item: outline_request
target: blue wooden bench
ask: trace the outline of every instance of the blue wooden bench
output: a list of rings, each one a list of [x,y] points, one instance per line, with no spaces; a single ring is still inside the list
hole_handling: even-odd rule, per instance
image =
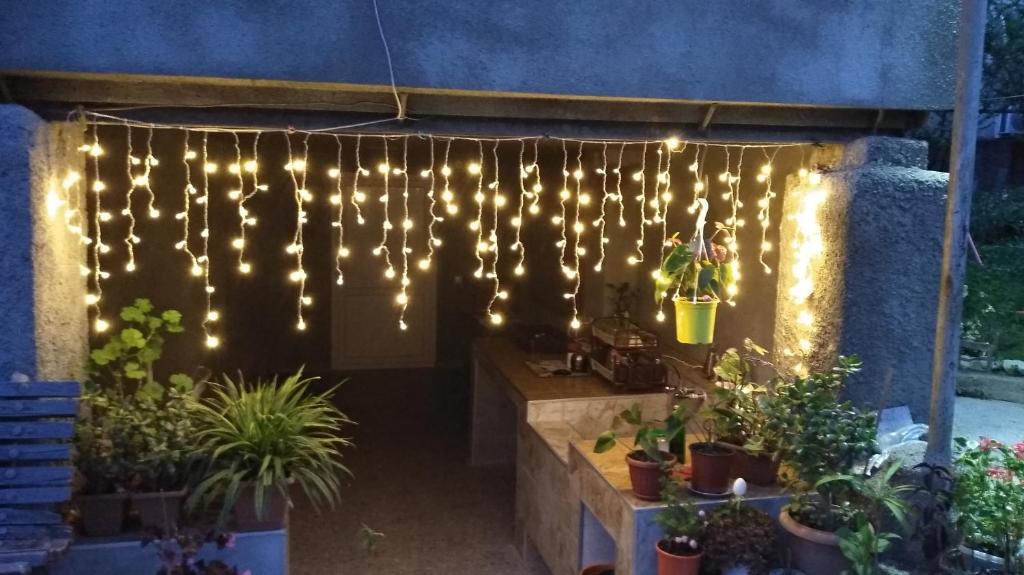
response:
[[[69,500],[73,470],[70,462],[71,444],[81,385],[71,381],[44,382],[0,382],[0,573],[29,573],[32,569],[46,565],[55,555],[67,548],[71,538],[71,531],[55,508]]]

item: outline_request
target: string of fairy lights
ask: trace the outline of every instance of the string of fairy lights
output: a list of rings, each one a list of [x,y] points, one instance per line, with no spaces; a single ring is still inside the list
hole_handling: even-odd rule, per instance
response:
[[[174,216],[180,233],[173,247],[184,255],[187,271],[201,281],[206,306],[202,327],[207,347],[221,346],[219,301],[214,283],[211,242],[227,242],[237,255],[233,268],[241,276],[252,276],[257,270],[249,239],[258,221],[250,202],[259,194],[290,194],[294,209],[294,225],[285,249],[293,264],[283,273],[295,287],[295,329],[307,330],[307,310],[312,304],[306,247],[309,210],[321,192],[328,200],[334,245],[331,274],[337,286],[345,285],[346,261],[361,248],[379,258],[385,282],[395,284],[396,322],[406,331],[417,275],[430,272],[445,230],[458,229],[439,224],[460,219],[462,200],[471,199],[473,207],[465,223],[473,239],[474,277],[490,285],[485,315],[492,325],[504,324],[512,285],[502,270],[525,276],[529,260],[523,229],[544,212],[541,142],[554,140],[561,155],[561,185],[550,221],[557,231],[558,264],[566,282],[563,292],[573,331],[583,326],[579,305],[584,264],[601,273],[613,254],[625,254],[623,264],[637,266],[645,263],[645,252],[661,254],[659,260],[648,262],[654,276],[672,243],[669,210],[675,196],[672,159],[690,151],[693,161],[685,165],[692,196],[686,213],[706,212],[712,190],[706,170],[709,150],[722,150],[725,168],[717,177],[724,215],[708,242],[717,238],[735,258],[735,280],[739,280],[740,229],[744,227],[740,181],[752,149],[764,156],[754,176],[759,191],[757,219],[761,223],[759,261],[765,274],[771,274],[766,255],[772,248],[768,235],[774,201],[773,163],[780,148],[804,144],[734,144],[664,140],[622,141],[540,137],[503,138],[402,134],[343,134],[286,130],[257,130],[168,126],[124,121],[125,181],[123,200],[125,273],[135,273],[142,265],[135,250],[146,230],[136,211],[158,221],[162,206],[178,205]],[[101,172],[100,159],[105,153],[98,122],[86,125],[86,143],[79,148],[87,160],[87,177],[72,170],[62,179],[61,194],[53,199],[54,210],[63,210],[64,225],[89,249],[88,263],[81,270],[91,283],[86,299],[96,333],[111,327],[103,308],[104,288],[111,278],[107,232],[112,223],[110,182],[121,179]],[[185,182],[179,193],[156,184],[154,169],[161,165],[153,146],[154,131],[173,131],[182,137],[179,159]],[[820,254],[820,230],[800,239],[793,296],[805,303],[810,294],[812,260]],[[282,168],[288,186],[271,185],[263,149],[271,138],[281,138],[288,157]],[[230,229],[215,230],[212,223],[226,221],[211,215],[211,195],[221,192],[238,215]],[[379,226],[379,240],[365,248],[351,243],[350,226]],[[320,167],[311,162],[311,141],[333,145],[333,152]],[[322,191],[306,177],[313,170],[323,170],[327,183]],[[673,294],[660,294],[656,319],[664,320],[663,303]],[[410,165],[412,147],[422,146],[415,157],[426,165]],[[84,189],[91,196],[89,206],[76,199]],[[377,193],[377,207],[368,209],[368,193]],[[727,302],[733,305],[738,289],[730,285]],[[424,184],[410,184],[410,173],[419,173]],[[424,205],[420,223],[410,207]],[[501,168],[517,164],[516,179]],[[455,144],[467,156],[457,160],[452,151]],[[802,310],[801,322],[810,324],[810,311]],[[422,230],[422,241],[412,241],[414,230]],[[625,250],[609,251],[616,242],[628,246]],[[626,197],[635,197],[637,208],[629,207]],[[657,253],[647,243],[658,238]]]

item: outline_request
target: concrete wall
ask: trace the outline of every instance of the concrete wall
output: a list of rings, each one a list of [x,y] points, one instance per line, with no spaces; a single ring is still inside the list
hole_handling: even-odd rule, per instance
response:
[[[828,194],[818,213],[824,250],[814,277],[815,289],[808,303],[815,320],[809,329],[800,325],[794,304],[786,297],[793,278],[783,278],[776,313],[775,352],[797,348],[801,333],[813,344],[811,357],[778,357],[785,367],[803,360],[810,368],[827,366],[839,354],[858,354],[865,366],[847,390],[848,397],[869,408],[908,404],[916,421],[927,421],[939,280],[947,174],[926,170],[927,148],[924,142],[891,138],[865,138],[849,144],[841,155],[817,159],[828,166],[819,187]],[[809,184],[793,181],[784,201],[780,244],[786,246],[797,237],[797,224],[791,217]],[[792,252],[785,252],[780,266],[784,271],[793,264]]]
[[[380,0],[380,13],[393,57],[397,85],[428,89],[730,102],[753,102],[911,109],[951,108],[957,3],[949,0],[795,2],[791,0],[706,2],[702,0],[654,3],[517,1],[493,2]],[[369,0],[271,2],[182,0],[178,2],[86,0],[57,0],[49,2],[4,1],[0,7],[0,69],[147,74],[389,85],[388,69]]]
[[[80,376],[86,357],[86,310],[84,305],[85,279],[79,274],[79,265],[84,262],[84,246],[65,228],[61,210],[55,207],[50,196],[61,197],[62,181],[70,169],[83,173],[79,152],[74,151],[80,143],[80,128],[64,124],[47,124],[23,107],[6,105],[0,107],[0,210],[3,216],[5,238],[0,247],[0,323],[4,328],[0,334],[0,379],[7,379],[15,370],[40,379],[75,378]]]

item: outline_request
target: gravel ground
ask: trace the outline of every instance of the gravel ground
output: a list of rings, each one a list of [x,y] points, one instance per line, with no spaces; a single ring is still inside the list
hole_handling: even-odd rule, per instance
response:
[[[1005,443],[1015,443],[1019,441],[1024,441],[1024,404],[1015,403],[1004,401],[957,397],[954,421],[954,437],[962,436],[971,439],[976,439],[980,436],[991,437]]]

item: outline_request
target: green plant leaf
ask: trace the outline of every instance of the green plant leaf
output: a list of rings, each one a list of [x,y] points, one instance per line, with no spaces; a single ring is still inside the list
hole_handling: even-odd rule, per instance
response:
[[[146,343],[146,339],[142,333],[142,332],[134,328],[125,328],[120,333],[120,339],[124,346],[129,349],[136,349],[144,347]]]
[[[610,450],[616,445],[616,437],[613,431],[607,431],[599,435],[595,443],[594,450],[595,453],[604,453]]]

